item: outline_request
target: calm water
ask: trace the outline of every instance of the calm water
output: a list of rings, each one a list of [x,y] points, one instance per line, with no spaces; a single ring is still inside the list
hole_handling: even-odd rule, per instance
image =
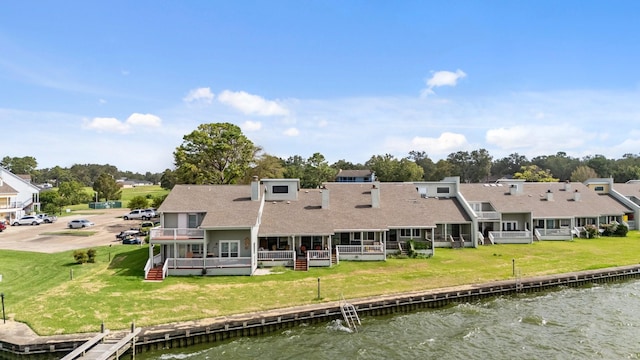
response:
[[[266,336],[236,339],[225,342],[184,349],[176,349],[136,355],[136,359],[188,359],[192,360],[211,359],[467,359],[640,359],[640,281],[622,283],[599,285],[581,289],[567,288],[553,292],[497,298],[480,302],[458,305],[445,309],[431,310],[386,317],[363,317],[359,332],[351,334],[339,320],[309,327],[303,325]]]

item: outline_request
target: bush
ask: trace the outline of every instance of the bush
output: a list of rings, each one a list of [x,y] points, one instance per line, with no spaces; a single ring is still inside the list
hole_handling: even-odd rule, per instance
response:
[[[128,203],[128,207],[131,209],[144,209],[148,207],[148,201],[146,197],[141,195],[140,195],[133,197]]]
[[[587,235],[586,237],[589,238],[597,238],[601,235],[600,234],[597,227],[594,225],[586,225],[585,227],[585,231]]]
[[[97,253],[95,249],[88,249],[87,252],[87,262],[91,263],[95,263],[95,261]]]
[[[626,236],[628,232],[628,228],[626,225],[617,223],[618,222],[614,222],[614,223],[602,225],[601,226],[603,229],[603,236],[609,236],[626,237]]]
[[[73,253],[73,255],[74,259],[77,264],[83,264],[87,262],[89,257],[88,258],[87,252],[86,252],[82,250],[75,250]]]

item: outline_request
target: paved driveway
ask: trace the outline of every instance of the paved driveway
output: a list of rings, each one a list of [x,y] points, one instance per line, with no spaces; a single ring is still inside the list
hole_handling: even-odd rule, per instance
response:
[[[108,209],[104,210],[93,210],[83,211],[70,216],[59,217],[57,222],[50,224],[42,224],[38,226],[23,225],[19,226],[7,226],[7,229],[0,233],[0,249],[4,249],[51,253],[111,244],[115,246],[121,244],[115,237],[120,231],[139,226],[141,221],[130,220],[126,221],[121,218],[123,214],[127,213],[129,209]],[[72,236],[50,235],[45,233],[67,231],[67,221],[81,218],[85,218],[95,223],[94,227],[84,229],[97,232],[91,236]],[[80,231],[75,229],[71,231]]]

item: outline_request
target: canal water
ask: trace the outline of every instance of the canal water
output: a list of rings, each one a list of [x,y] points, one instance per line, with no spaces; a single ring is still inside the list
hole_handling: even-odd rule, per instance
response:
[[[136,355],[139,360],[206,359],[446,359],[640,359],[640,280],[619,283],[599,284],[581,288],[565,288],[543,293],[507,296],[470,303],[457,304],[444,309],[428,310],[382,317],[362,317],[362,327],[351,333],[340,320],[318,325],[302,325],[265,336],[241,338],[189,348],[160,350]]]

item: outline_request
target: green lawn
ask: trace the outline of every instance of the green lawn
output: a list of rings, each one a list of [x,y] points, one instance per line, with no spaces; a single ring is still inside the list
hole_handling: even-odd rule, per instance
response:
[[[141,186],[130,188],[122,188],[122,195],[120,200],[124,209],[128,209],[128,203],[133,197],[141,195],[146,197],[149,196],[153,197],[149,200],[149,206],[153,205],[152,204],[152,198],[158,196],[166,195],[170,192],[162,188],[158,185],[153,185],[149,186]],[[89,210],[89,204],[77,204],[63,207],[66,209],[71,209],[71,213],[84,210]],[[85,187],[84,191],[89,194],[95,194],[94,190],[90,187]],[[62,216],[68,215],[63,211]]]
[[[3,277],[0,289],[5,295],[5,308],[10,317],[28,324],[41,335],[97,331],[102,320],[109,329],[126,329],[133,320],[140,326],[144,326],[320,302],[338,301],[343,295],[346,299],[508,279],[512,277],[512,259],[523,277],[626,265],[637,264],[640,253],[640,233],[634,230],[625,238],[582,239],[568,242],[540,242],[530,245],[504,245],[484,246],[477,249],[437,249],[434,257],[427,259],[390,259],[385,262],[343,262],[332,268],[315,268],[307,272],[295,272],[288,270],[282,273],[263,276],[209,277],[170,277],[161,283],[143,282],[143,268],[148,256],[148,248],[136,246],[98,247],[97,263],[78,265],[73,263],[72,251],[54,254],[44,254],[0,250],[0,273]],[[316,300],[318,279],[321,279],[321,300]]]

